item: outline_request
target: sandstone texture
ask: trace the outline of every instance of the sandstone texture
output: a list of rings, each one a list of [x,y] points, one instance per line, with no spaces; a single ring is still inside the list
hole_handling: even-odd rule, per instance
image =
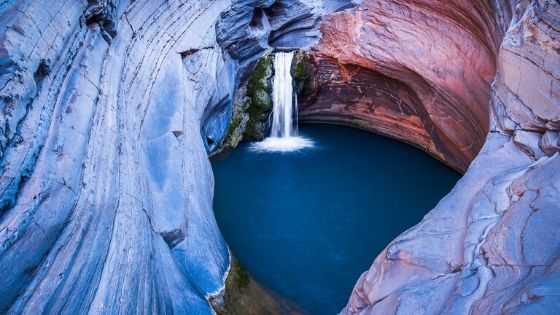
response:
[[[481,148],[488,130],[488,102],[490,94],[490,85],[495,73],[495,63],[501,32],[497,27],[492,6],[485,1],[396,0],[384,1],[365,0],[359,7],[326,17],[321,26],[323,36],[318,46],[312,49],[310,61],[316,69],[316,85],[318,96],[310,100],[305,98],[301,100],[301,120],[308,120],[348,124],[380,133],[417,145],[454,168],[463,172]]]
[[[556,314],[560,312],[560,163],[558,135],[560,118],[560,2],[540,0],[527,3],[511,3],[513,15],[502,43],[497,61],[497,74],[491,88],[490,117],[490,130],[482,149],[458,184],[420,223],[397,238],[377,257],[370,270],[361,276],[348,303],[342,314]]]
[[[273,51],[307,49],[318,43],[321,34],[319,29],[322,16],[331,13],[355,6],[356,0],[239,0],[233,2],[231,8],[224,12],[216,25],[218,42],[228,56],[236,63],[235,93],[233,99],[231,121],[225,136],[219,144],[210,148],[212,156],[226,153],[237,146],[242,141],[258,141],[267,137],[270,127],[270,115],[272,108]]]

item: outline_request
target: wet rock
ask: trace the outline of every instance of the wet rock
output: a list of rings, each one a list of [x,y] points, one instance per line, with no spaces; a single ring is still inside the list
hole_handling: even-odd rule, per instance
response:
[[[272,292],[265,288],[260,286],[240,264],[236,259],[232,257],[231,267],[222,294],[214,296],[210,299],[218,315],[259,315],[263,314],[274,315],[302,315],[303,312],[286,300],[276,295]]]
[[[235,148],[242,141],[258,141],[264,139],[269,132],[270,127],[269,120],[272,109],[272,99],[273,59],[273,55],[267,55],[259,59],[246,80],[240,83],[235,94],[233,105],[233,113],[227,130],[220,145],[215,149],[211,151],[211,156],[217,156],[228,152]]]
[[[261,140],[265,138],[269,131],[269,118],[273,107],[272,100],[273,63],[273,56],[269,55],[260,59],[246,84],[247,108],[248,118],[247,127],[244,132],[243,137],[247,140]]]

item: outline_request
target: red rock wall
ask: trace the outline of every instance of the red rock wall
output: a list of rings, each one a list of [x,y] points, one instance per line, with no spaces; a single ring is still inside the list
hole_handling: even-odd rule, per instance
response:
[[[310,53],[321,75],[318,80],[319,96],[312,101],[300,100],[301,120],[340,122],[358,126],[415,144],[455,168],[463,171],[481,148],[488,130],[488,105],[490,97],[490,84],[494,76],[497,47],[502,35],[491,6],[484,1],[456,0],[365,0],[359,7],[326,17],[321,28],[323,36],[319,44]]]
[[[318,122],[322,122],[347,125],[390,136],[423,148],[439,158],[443,158],[436,146],[432,134],[427,131],[435,128],[416,93],[408,86],[400,81],[385,76],[378,72],[354,64],[342,65],[335,58],[312,55],[307,64],[311,65],[314,89],[310,92],[306,90],[299,94],[301,106],[300,120]]]
[[[502,31],[507,16],[513,19],[501,45],[497,63],[497,74],[491,87],[490,118],[490,129],[483,147],[462,178],[448,195],[415,226],[407,230],[393,241],[378,255],[370,269],[360,277],[346,307],[341,313],[345,315],[432,314],[465,314],[482,315],[505,314],[560,314],[560,229],[560,77],[560,1],[550,0],[515,1],[515,10],[495,12]]]

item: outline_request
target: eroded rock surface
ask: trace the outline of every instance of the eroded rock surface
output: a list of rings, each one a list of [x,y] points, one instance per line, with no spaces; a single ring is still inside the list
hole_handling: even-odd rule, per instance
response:
[[[500,33],[497,29],[492,7],[484,1],[394,0],[383,1],[365,0],[359,7],[325,17],[321,27],[323,36],[318,46],[311,51],[311,62],[318,67],[317,87],[326,95],[313,102],[301,102],[301,118],[305,120],[345,123],[381,133],[419,146],[456,169],[464,171],[481,147],[488,129],[488,102],[490,94],[490,85],[495,73],[495,62]],[[398,81],[398,86],[388,83]]]
[[[0,313],[17,314],[145,313],[212,314],[208,297],[222,293],[231,257],[215,222],[212,210],[213,179],[207,154],[217,148],[228,128],[232,114],[236,89],[256,60],[269,49],[310,46],[318,41],[320,15],[352,5],[352,0],[234,0],[185,1],[181,0],[72,0],[26,1],[8,0],[0,3],[0,300]]]
[[[560,2],[540,0],[529,3],[512,3],[514,15],[501,47],[497,64],[498,73],[492,86],[491,127],[484,146],[456,187],[420,223],[397,238],[378,256],[370,270],[362,275],[343,314],[557,314],[560,310],[560,235],[557,227],[560,222],[560,160],[558,138],[560,111],[559,77],[560,65]]]
[[[289,50],[290,49],[307,48],[317,43],[320,37],[319,24],[323,15],[354,6],[359,1],[355,0],[236,0],[230,9],[223,13],[217,25],[218,41],[223,48],[240,64],[242,70],[240,74],[244,74],[243,69],[251,65],[268,50],[275,49]]]
[[[216,41],[214,23],[231,2],[225,0],[191,1],[125,1],[111,0],[97,1],[58,0],[54,1],[3,1],[0,5],[0,78],[1,82],[0,147],[0,314],[98,314],[141,313],[212,314],[206,296],[221,289],[229,261],[228,250],[214,221],[212,210],[213,179],[204,143],[215,134],[222,134],[228,122],[226,105],[233,90],[233,72]]]

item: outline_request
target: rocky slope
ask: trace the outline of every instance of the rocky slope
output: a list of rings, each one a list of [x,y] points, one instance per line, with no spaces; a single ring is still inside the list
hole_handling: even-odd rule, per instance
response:
[[[500,48],[497,63],[497,74],[491,89],[491,127],[484,146],[456,187],[420,223],[397,238],[378,256],[370,270],[362,275],[343,314],[557,314],[560,310],[560,235],[557,228],[560,223],[560,123],[560,2],[540,0],[529,2],[512,3],[512,10],[499,12],[515,12]]]

